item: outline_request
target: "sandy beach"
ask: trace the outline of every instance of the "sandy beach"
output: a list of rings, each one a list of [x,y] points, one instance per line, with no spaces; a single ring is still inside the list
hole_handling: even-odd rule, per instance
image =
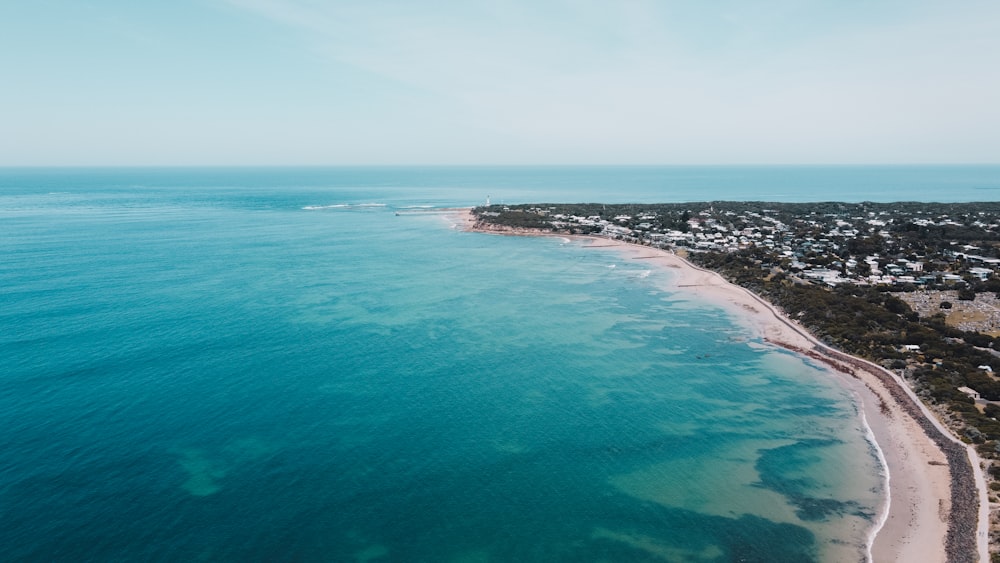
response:
[[[826,347],[804,329],[752,292],[728,282],[718,274],[697,267],[672,252],[600,238],[572,236],[588,247],[612,248],[628,259],[640,259],[647,263],[672,270],[671,289],[680,288],[696,297],[729,309],[736,319],[770,344],[793,350],[829,367],[829,371],[852,391],[888,469],[888,498],[872,531],[871,556],[872,561],[988,561],[985,519],[986,487],[975,451],[957,440],[916,397],[910,388],[897,376],[876,365]],[[465,229],[474,227],[471,213],[460,218]]]

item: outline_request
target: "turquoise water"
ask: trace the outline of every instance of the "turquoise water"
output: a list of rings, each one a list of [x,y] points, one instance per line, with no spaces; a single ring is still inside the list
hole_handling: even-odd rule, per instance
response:
[[[580,187],[588,169],[492,169],[80,170],[0,170],[0,429],[0,543],[8,560],[415,561],[790,561],[858,559],[882,495],[878,466],[849,396],[827,373],[791,354],[761,345],[732,317],[671,288],[669,274],[606,251],[554,239],[508,238],[461,232],[443,214],[394,214],[400,207],[470,205],[490,194],[525,200],[656,200],[649,169],[622,169],[613,196],[598,193],[614,174]],[[968,169],[967,185],[996,187],[995,169]]]

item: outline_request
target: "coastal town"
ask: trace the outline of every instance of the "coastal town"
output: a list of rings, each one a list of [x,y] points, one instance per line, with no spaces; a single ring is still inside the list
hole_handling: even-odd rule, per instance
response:
[[[804,204],[716,202],[701,204],[494,206],[480,209],[478,216],[486,223],[577,234],[588,234],[695,254],[712,252],[750,256],[762,269],[774,275],[785,275],[793,281],[833,287],[842,284],[879,287],[894,293],[923,318],[943,313],[948,323],[966,331],[1000,337],[1000,204],[916,204],[844,203]]]
[[[811,204],[718,202],[704,204],[492,206],[480,209],[479,216],[494,223],[578,234],[593,234],[636,243],[694,251],[751,252],[759,256],[762,264],[794,275],[800,279],[832,286],[843,283],[900,286],[907,291],[917,287],[939,288],[988,281],[1000,268],[1000,204],[834,203]],[[995,280],[993,291],[1000,290],[1000,279]]]
[[[911,203],[810,203],[706,202],[661,204],[544,204],[484,206],[471,210],[477,230],[527,234],[553,233],[599,237],[675,254],[753,292],[817,338],[829,350],[822,355],[841,362],[840,369],[851,373],[849,356],[865,360],[891,374],[888,389],[898,380],[922,405],[910,409],[926,409],[959,440],[977,451],[989,486],[991,550],[999,544],[995,509],[1000,501],[1000,309],[1000,203],[945,204]],[[953,512],[972,501],[955,496],[967,465],[961,452],[952,454],[942,438],[935,437],[951,464]]]

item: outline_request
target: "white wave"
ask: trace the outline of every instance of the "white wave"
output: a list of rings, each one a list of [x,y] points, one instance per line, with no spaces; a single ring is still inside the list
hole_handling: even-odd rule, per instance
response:
[[[387,204],[383,203],[362,203],[358,204],[343,204],[321,205],[311,205],[302,207],[303,210],[317,210],[332,209],[377,208],[387,207]]]
[[[882,468],[883,484],[885,492],[885,500],[877,517],[874,525],[869,531],[868,537],[866,539],[866,555],[868,563],[873,561],[872,549],[877,536],[888,520],[891,504],[890,474],[886,458],[882,449],[878,443],[872,429],[868,423],[863,407],[859,402],[859,411],[861,420],[865,433],[865,438],[873,447],[876,453],[878,461]]]
[[[317,210],[339,208],[347,208],[351,206],[347,204],[335,204],[333,205],[327,205],[323,206],[319,205],[315,205],[305,206],[301,208],[304,210]]]

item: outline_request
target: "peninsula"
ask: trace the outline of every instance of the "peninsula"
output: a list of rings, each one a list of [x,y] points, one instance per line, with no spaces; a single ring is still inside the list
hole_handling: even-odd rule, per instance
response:
[[[997,548],[997,524],[989,507],[998,500],[1000,461],[1000,366],[1000,203],[963,204],[706,202],[675,204],[544,204],[477,207],[466,218],[472,230],[507,234],[576,236],[615,245],[622,253],[673,269],[675,284],[735,310],[764,339],[829,365],[854,392],[884,454],[889,474],[890,507],[872,545],[873,560],[986,561]]]

